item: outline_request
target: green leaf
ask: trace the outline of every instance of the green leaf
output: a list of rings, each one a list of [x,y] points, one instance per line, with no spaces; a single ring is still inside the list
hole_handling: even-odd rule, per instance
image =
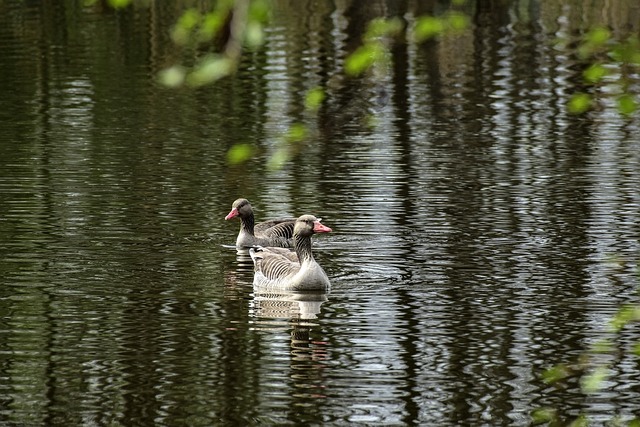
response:
[[[286,162],[290,160],[294,154],[293,149],[293,144],[301,142],[307,138],[308,134],[308,130],[307,126],[301,123],[293,123],[289,128],[285,137],[279,142],[279,146],[275,152],[270,157],[267,162],[267,167],[272,170],[276,170],[282,168]]]
[[[461,31],[465,29],[469,26],[469,17],[463,13],[455,12],[450,12],[447,16],[447,24],[452,30],[457,31]]]
[[[375,51],[371,45],[367,44],[360,47],[346,58],[345,63],[345,72],[351,76],[358,76],[368,69],[375,62]]]
[[[620,43],[618,43],[611,49],[610,53],[610,57],[614,60],[620,62],[637,65],[640,65],[640,39],[636,36],[631,36],[624,41]]]
[[[542,374],[542,378],[544,382],[548,384],[552,384],[559,381],[564,379],[570,376],[570,370],[567,365],[559,364],[545,370]]]
[[[231,147],[227,153],[227,162],[232,165],[240,164],[248,160],[253,156],[255,151],[254,146],[250,144],[243,143],[241,144],[236,144]]]
[[[301,123],[295,123],[290,126],[286,138],[286,142],[294,143],[303,141],[307,137],[308,133],[307,126]]]
[[[179,45],[184,45],[188,43],[192,32],[200,22],[201,16],[199,12],[194,9],[187,9],[179,18],[171,33],[171,36],[174,42]]]
[[[403,26],[402,21],[398,18],[387,19],[381,18],[376,18],[369,22],[366,33],[364,37],[366,41],[377,38],[385,36],[391,36],[397,34],[402,30]]]
[[[579,56],[583,58],[587,58],[595,52],[599,50],[610,40],[611,36],[610,32],[607,28],[603,27],[595,27],[586,34],[583,39],[583,43],[579,46],[578,50]]]
[[[229,75],[232,74],[235,69],[235,63],[232,59],[221,56],[216,56],[212,55],[207,57],[196,66],[192,72],[192,73],[187,76],[187,82],[192,86],[196,87],[211,83]]]
[[[640,66],[640,48],[637,49],[639,50],[636,50],[629,55],[625,62],[627,62],[636,66]]]
[[[109,0],[109,5],[114,8],[117,9],[123,8],[127,6],[131,3],[131,0]]]
[[[181,86],[184,82],[186,73],[186,69],[181,66],[173,66],[159,72],[158,78],[160,83],[165,86],[169,87],[174,88]]]
[[[628,115],[632,114],[636,111],[638,106],[636,101],[631,94],[624,94],[619,97],[617,101],[618,105],[618,110],[623,114]]]
[[[640,319],[640,307],[635,306],[631,305],[627,305],[620,308],[614,317],[610,320],[610,326],[614,332],[618,332],[622,329],[631,321]]]
[[[543,424],[548,423],[557,419],[557,410],[550,408],[538,408],[533,410],[531,414],[533,424]]]
[[[611,32],[607,28],[603,27],[595,27],[588,32],[585,37],[585,40],[589,43],[595,46],[600,46],[606,43],[611,37]]]
[[[176,24],[179,27],[186,30],[191,30],[196,27],[200,21],[201,17],[200,13],[196,9],[190,8],[192,9],[188,9],[181,15]]]
[[[219,8],[207,14],[203,17],[201,27],[198,32],[198,36],[200,41],[206,41],[211,39],[217,35],[223,28],[229,16],[230,10],[223,10]]]
[[[608,378],[609,374],[609,368],[605,366],[599,366],[589,373],[581,378],[581,387],[584,393],[590,394],[595,392],[601,389],[604,382]]]
[[[591,352],[597,354],[608,354],[612,352],[615,348],[613,344],[610,340],[606,339],[602,339],[593,343],[591,347]]]
[[[444,31],[445,27],[442,19],[430,16],[422,16],[417,19],[414,30],[416,41],[421,42],[426,40],[440,35]]]
[[[640,427],[640,418],[634,418],[627,423],[627,427]]]
[[[250,2],[249,15],[250,20],[255,22],[264,24],[269,21],[270,12],[271,8],[267,1],[263,0],[253,0]]]
[[[245,42],[248,47],[254,49],[260,47],[264,42],[264,34],[262,25],[256,21],[251,21],[247,23],[245,31]]]
[[[567,425],[567,427],[588,427],[589,423],[587,418],[584,414],[580,414],[577,418]]]
[[[606,69],[602,64],[598,63],[594,63],[586,69],[583,73],[585,80],[591,84],[594,84],[602,80],[608,73]]]
[[[267,161],[267,165],[268,169],[273,170],[281,169],[284,165],[291,157],[290,152],[288,146],[283,146],[276,150]]]
[[[305,99],[305,105],[306,109],[312,111],[316,111],[320,106],[325,98],[325,94],[324,90],[320,87],[316,87],[308,92]]]
[[[570,99],[568,105],[568,109],[570,113],[575,114],[581,114],[589,110],[592,106],[592,98],[590,95],[583,93],[575,93]]]

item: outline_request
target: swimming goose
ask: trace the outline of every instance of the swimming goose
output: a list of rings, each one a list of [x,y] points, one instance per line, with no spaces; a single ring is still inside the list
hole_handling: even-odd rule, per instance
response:
[[[240,217],[240,230],[236,240],[236,247],[240,248],[258,246],[287,247],[291,247],[292,243],[291,240],[293,233],[295,218],[281,218],[263,222],[256,224],[252,207],[248,200],[243,198],[239,198],[233,202],[231,211],[225,217],[225,221],[236,217]]]
[[[321,290],[328,291],[330,286],[329,279],[320,265],[315,261],[311,247],[311,236],[315,233],[332,232],[331,228],[320,223],[320,219],[312,215],[302,215],[296,220],[293,235],[293,245],[295,252],[280,248],[250,248],[249,253],[254,263],[254,286],[265,287],[283,290]]]

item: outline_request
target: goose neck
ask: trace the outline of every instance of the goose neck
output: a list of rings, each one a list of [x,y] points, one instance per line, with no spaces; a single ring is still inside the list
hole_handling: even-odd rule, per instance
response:
[[[297,235],[293,235],[293,241],[295,250],[301,263],[304,261],[313,261],[314,259],[312,252],[311,245],[311,237],[305,237]]]
[[[241,229],[245,230],[252,235],[254,235],[254,231],[255,221],[254,216],[255,215],[251,214],[244,218],[241,217]]]

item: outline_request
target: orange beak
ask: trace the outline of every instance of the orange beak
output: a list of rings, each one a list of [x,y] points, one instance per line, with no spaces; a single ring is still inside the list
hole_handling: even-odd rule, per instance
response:
[[[327,232],[331,232],[333,230],[332,229],[324,225],[319,222],[321,220],[318,220],[314,222],[314,226],[313,231],[317,233]]]
[[[228,220],[234,217],[238,216],[239,213],[238,212],[237,208],[233,208],[225,217],[225,220]]]

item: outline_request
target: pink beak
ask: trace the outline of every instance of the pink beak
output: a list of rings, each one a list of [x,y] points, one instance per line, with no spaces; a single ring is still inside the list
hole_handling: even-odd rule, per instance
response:
[[[237,216],[238,215],[238,211],[237,208],[233,208],[225,217],[225,218],[223,219],[228,220]]]
[[[320,220],[318,220],[314,222],[314,226],[313,231],[317,233],[326,232],[330,232],[333,230],[332,229],[320,223]]]

